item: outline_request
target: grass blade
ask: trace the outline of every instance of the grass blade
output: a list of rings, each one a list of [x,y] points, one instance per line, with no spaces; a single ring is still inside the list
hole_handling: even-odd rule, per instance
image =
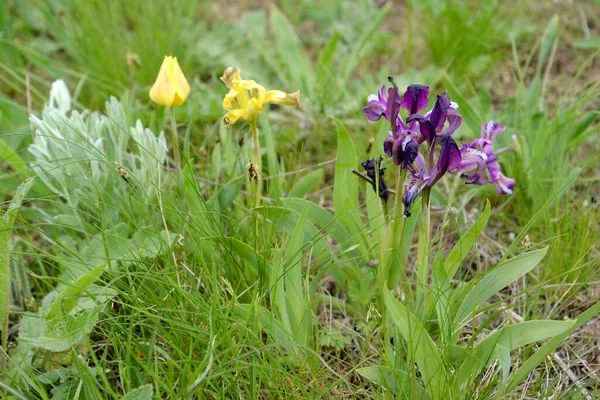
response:
[[[0,220],[0,241],[1,245],[0,254],[0,321],[2,324],[2,347],[0,356],[0,368],[7,369],[5,355],[8,351],[7,345],[8,337],[9,308],[11,279],[10,274],[10,241],[15,220],[23,199],[25,195],[35,181],[31,178],[22,183],[17,189],[15,194],[7,210],[1,213]]]

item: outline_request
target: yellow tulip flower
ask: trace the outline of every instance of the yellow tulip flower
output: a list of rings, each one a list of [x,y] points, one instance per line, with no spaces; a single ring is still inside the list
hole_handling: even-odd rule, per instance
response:
[[[157,78],[149,93],[151,100],[161,105],[170,107],[183,104],[189,95],[190,91],[190,87],[177,61],[177,57],[165,56]]]
[[[258,84],[253,80],[242,80],[239,69],[234,66],[226,69],[223,75],[220,79],[224,82],[229,90],[223,101],[223,107],[227,112],[223,119],[227,126],[234,124],[237,120],[242,119],[248,121],[254,120],[256,116],[262,112],[265,104],[268,103],[291,106],[297,106],[299,103],[299,91],[289,94],[279,90],[266,91],[264,87]]]

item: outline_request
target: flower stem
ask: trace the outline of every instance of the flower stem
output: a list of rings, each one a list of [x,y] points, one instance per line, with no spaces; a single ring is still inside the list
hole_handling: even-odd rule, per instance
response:
[[[428,285],[429,269],[430,235],[430,209],[429,205],[430,201],[430,188],[426,187],[423,191],[422,196],[422,205],[421,222],[419,226],[418,255],[417,262],[417,297],[424,292],[424,288]]]
[[[249,126],[252,138],[251,161],[254,165],[257,171],[258,171],[258,175],[256,183],[253,187],[252,191],[254,195],[254,207],[257,207],[260,203],[261,194],[262,190],[262,183],[260,175],[262,171],[261,152],[257,126],[255,118],[249,120]]]
[[[169,107],[170,114],[170,118],[172,138],[173,154],[174,161],[175,167],[179,176],[181,176],[181,167],[182,169],[178,136],[177,125],[174,111],[173,107]]]
[[[387,281],[387,288],[392,289],[397,286],[401,278],[400,272],[404,270],[404,266],[395,265],[396,261],[404,259],[402,255],[403,251],[403,236],[405,219],[402,200],[403,186],[408,171],[401,169],[396,182],[396,192],[394,202],[393,218],[391,225],[391,229],[388,234],[388,247],[392,249],[387,258],[385,264],[385,278]]]

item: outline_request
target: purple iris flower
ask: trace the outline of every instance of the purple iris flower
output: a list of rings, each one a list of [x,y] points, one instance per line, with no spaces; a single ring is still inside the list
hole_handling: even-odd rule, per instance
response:
[[[383,141],[384,151],[393,161],[395,165],[411,172],[402,197],[405,216],[410,216],[410,206],[424,189],[430,188],[437,183],[446,172],[460,172],[469,184],[482,184],[486,182],[483,176],[485,170],[489,182],[494,184],[499,194],[511,194],[516,181],[501,174],[497,156],[504,150],[494,151],[493,142],[496,136],[506,129],[492,120],[482,127],[481,137],[459,149],[456,143],[451,136],[461,125],[462,117],[457,110],[458,105],[450,101],[448,94],[438,95],[435,104],[430,111],[423,113],[429,102],[429,87],[416,84],[410,85],[401,97],[398,88],[390,76],[388,81],[394,86],[388,89],[384,84],[377,93],[369,96],[364,111],[369,120],[376,121],[384,117],[390,124],[389,136]],[[382,178],[383,170],[377,171],[376,160],[370,160],[362,164],[372,179],[378,174]],[[372,187],[381,196],[387,197],[387,187],[381,178],[379,188]],[[423,142],[427,142],[426,158],[419,151],[419,147]],[[405,120],[400,115],[400,107],[408,112]]]
[[[384,151],[389,157],[393,158],[394,163],[404,169],[408,169],[409,165],[414,162],[418,153],[418,146],[426,139],[421,135],[417,121],[411,121],[407,126],[398,113],[395,119],[388,137],[384,141]],[[417,84],[413,84],[408,87],[399,103],[400,107],[404,108],[409,112],[409,116],[417,113],[426,107],[429,101],[429,87]],[[393,85],[397,94],[398,89],[392,78],[388,78]]]
[[[450,135],[443,135],[435,139],[436,143],[440,145],[438,160],[432,168],[428,168],[424,158],[420,153],[417,155],[414,163],[410,168],[411,174],[402,198],[403,203],[405,208],[404,213],[405,216],[410,216],[410,206],[422,191],[427,187],[431,187],[437,183],[447,171],[455,169],[461,164],[461,154],[456,143]]]
[[[457,167],[450,170],[450,172],[462,172],[461,177],[466,178],[468,184],[483,184],[487,182],[483,175],[486,170],[489,182],[495,185],[498,194],[512,194],[512,191],[516,184],[514,180],[503,175],[500,170],[500,166],[497,160],[497,154],[494,150],[493,144],[495,137],[507,128],[492,120],[482,126],[481,137],[466,145],[464,143],[460,150],[461,158],[461,162]]]

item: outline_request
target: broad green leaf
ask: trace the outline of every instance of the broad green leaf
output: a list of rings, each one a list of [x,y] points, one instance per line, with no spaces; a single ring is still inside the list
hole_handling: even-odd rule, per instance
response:
[[[319,106],[324,106],[330,97],[331,99],[332,94],[329,88],[328,82],[335,77],[335,70],[332,66],[332,62],[339,42],[339,34],[336,30],[332,36],[327,45],[321,52],[319,56],[317,75],[317,89],[319,92]]]
[[[445,340],[450,338],[452,334],[451,329],[451,324],[450,301],[452,290],[449,277],[448,277],[444,263],[442,250],[441,252],[440,250],[434,259],[432,266],[432,280],[434,292],[433,293],[438,322],[440,329],[441,339]]]
[[[282,253],[278,250],[274,250],[274,260],[271,266],[271,271],[269,276],[270,286],[270,300],[272,305],[273,311],[277,316],[287,335],[285,336],[292,338],[294,337],[291,321],[287,306],[285,288],[285,272]]]
[[[453,278],[472,248],[476,242],[477,239],[487,224],[490,214],[491,209],[489,200],[486,200],[486,204],[483,212],[474,224],[470,227],[468,231],[463,234],[448,256],[445,262],[447,274],[450,278]]]
[[[418,383],[418,396],[414,396],[414,383],[409,375],[404,371],[400,370],[396,370],[392,368],[383,366],[371,366],[367,367],[363,367],[356,370],[360,375],[369,380],[400,395],[401,394],[405,394],[405,398],[417,398],[421,400],[430,400],[431,398],[422,386]]]
[[[391,295],[390,291],[386,290],[384,294],[384,301],[392,320],[402,335],[415,359],[423,379],[423,385],[434,399],[441,399],[447,387],[447,377],[445,367],[435,344],[426,329],[416,317],[400,302]]]
[[[274,341],[283,343],[292,341],[293,339],[291,335],[275,317],[273,312],[259,305],[249,304],[235,304],[233,310],[233,317],[241,323],[247,324],[250,319],[255,320],[258,324]]]
[[[153,393],[154,389],[152,384],[146,384],[134,389],[130,391],[122,397],[122,400],[153,400]]]
[[[297,181],[292,188],[290,192],[290,197],[302,198],[311,192],[323,179],[323,170],[324,169],[320,168],[316,170],[311,172]]]
[[[297,224],[300,217],[300,214],[294,210],[282,207],[272,206],[262,206],[255,209],[257,211],[266,217],[276,226],[285,232],[291,235],[293,232]],[[313,241],[314,250],[313,251],[313,255],[318,258],[322,264],[327,264],[331,259],[331,251],[327,245],[323,240],[316,240],[322,238],[318,231],[312,223],[308,222],[304,234],[304,242]]]
[[[337,136],[338,140],[337,147],[337,156],[335,166],[334,191],[334,207],[336,216],[340,218],[348,213],[354,212],[358,207],[358,178],[351,173],[350,169],[357,168],[358,164],[357,156],[353,142],[347,130],[341,122],[335,120],[337,128]],[[347,229],[351,232],[353,230]]]
[[[369,227],[374,241],[381,242],[385,234],[385,226],[386,228],[383,204],[378,195],[374,191],[370,183],[365,182],[362,186],[365,188],[366,198],[366,204]]]
[[[270,22],[272,29],[275,33],[276,48],[286,66],[289,73],[288,77],[293,86],[299,88],[305,96],[310,96],[315,79],[313,68],[310,58],[292,26],[285,15],[276,7],[272,7],[270,11]]]
[[[15,171],[23,178],[28,178],[34,174],[32,170],[30,169],[29,164],[22,159],[4,140],[0,139],[0,162],[4,162],[10,165],[11,168]]]
[[[498,330],[487,337],[478,344],[474,348],[468,359],[460,362],[461,367],[458,374],[458,378],[461,385],[467,384],[481,373],[485,367],[498,359],[497,347],[501,346],[511,351],[532,343],[551,338],[566,332],[575,325],[576,321],[564,321],[534,320],[507,326]],[[506,357],[505,353],[502,357]]]
[[[600,36],[596,36],[588,38],[573,41],[573,46],[577,48],[584,49],[600,50]]]
[[[88,287],[97,280],[99,276],[103,273],[107,265],[106,262],[94,268],[90,271],[85,273],[76,280],[67,286],[61,291],[53,302],[46,316],[47,320],[53,320],[64,312],[67,315],[77,303],[79,299],[79,295],[83,294]]]
[[[497,344],[495,349],[496,353],[496,357],[502,370],[502,382],[506,382],[508,378],[510,371],[511,365],[510,350],[505,346],[501,344]]]
[[[566,338],[592,318],[600,313],[600,302],[597,302],[596,304],[584,311],[570,328],[561,333],[556,335],[541,347],[534,352],[532,356],[527,359],[512,375],[508,383],[504,388],[504,392],[507,393],[513,390],[518,385],[541,363],[548,357],[550,353],[554,351],[557,347],[561,345]]]
[[[485,274],[477,284],[466,294],[456,315],[455,335],[464,326],[472,312],[473,312],[491,297],[502,289],[529,272],[538,265],[545,255],[548,247],[542,249],[525,253],[508,260]]]
[[[356,237],[351,236],[338,219],[329,212],[313,202],[304,199],[296,198],[291,198],[287,199],[280,199],[282,206],[294,210],[299,213],[306,207],[308,207],[308,218],[310,222],[326,231],[329,234],[339,243],[343,253],[354,259],[359,259],[365,255],[366,250],[363,246],[359,246]]]
[[[370,45],[374,45],[373,37],[377,32],[379,27],[392,7],[392,2],[386,2],[377,16],[378,17],[372,19],[371,23],[366,26],[361,36],[352,46],[351,54],[346,58],[341,75],[343,82],[349,82],[352,74],[360,63],[363,57],[361,55],[368,53],[364,50]]]
[[[303,345],[307,345],[310,337],[311,315],[310,301],[304,296],[302,276],[303,259],[303,255],[302,251],[305,246],[304,235],[305,237],[305,227],[307,226],[308,208],[306,205],[298,221],[289,241],[286,252],[287,264],[284,273],[285,281],[286,301],[293,331],[292,332],[297,342]]]
[[[363,246],[369,246],[364,236],[364,225],[361,220],[358,213],[359,209],[358,202],[358,178],[352,174],[351,169],[358,167],[358,162],[356,152],[351,138],[347,130],[341,122],[335,120],[337,127],[338,139],[337,152],[337,156],[335,168],[334,191],[334,208],[336,216],[346,228],[350,234],[357,236]]]
[[[279,157],[278,157],[272,128],[267,113],[263,113],[259,115],[260,121],[260,137],[264,139],[267,155],[267,173],[271,176],[280,176],[281,169],[280,171]],[[282,178],[270,179],[267,181],[268,192],[270,197],[275,198],[281,197],[283,193],[283,183],[286,181]]]
[[[393,246],[392,250],[394,253],[394,259],[387,272],[388,288],[392,289],[396,287],[405,273],[404,267],[407,263],[410,247],[412,245],[414,232],[418,221],[420,221],[421,207],[415,207],[410,217],[403,217],[403,227],[400,233],[399,246]]]
[[[537,63],[538,74],[545,62],[550,52],[552,47],[557,39],[557,34],[560,22],[558,15],[555,15],[550,21],[547,26],[541,41]]]
[[[86,290],[86,295],[81,295],[71,299],[77,302],[72,306],[71,312],[52,319],[44,312],[50,310],[53,304],[57,304],[60,294],[54,289],[43,299],[42,306],[37,314],[27,314],[22,317],[19,338],[19,342],[31,346],[48,350],[55,353],[67,351],[78,345],[82,340],[93,328],[97,322],[100,315],[107,303],[116,295],[116,291],[91,284]]]

